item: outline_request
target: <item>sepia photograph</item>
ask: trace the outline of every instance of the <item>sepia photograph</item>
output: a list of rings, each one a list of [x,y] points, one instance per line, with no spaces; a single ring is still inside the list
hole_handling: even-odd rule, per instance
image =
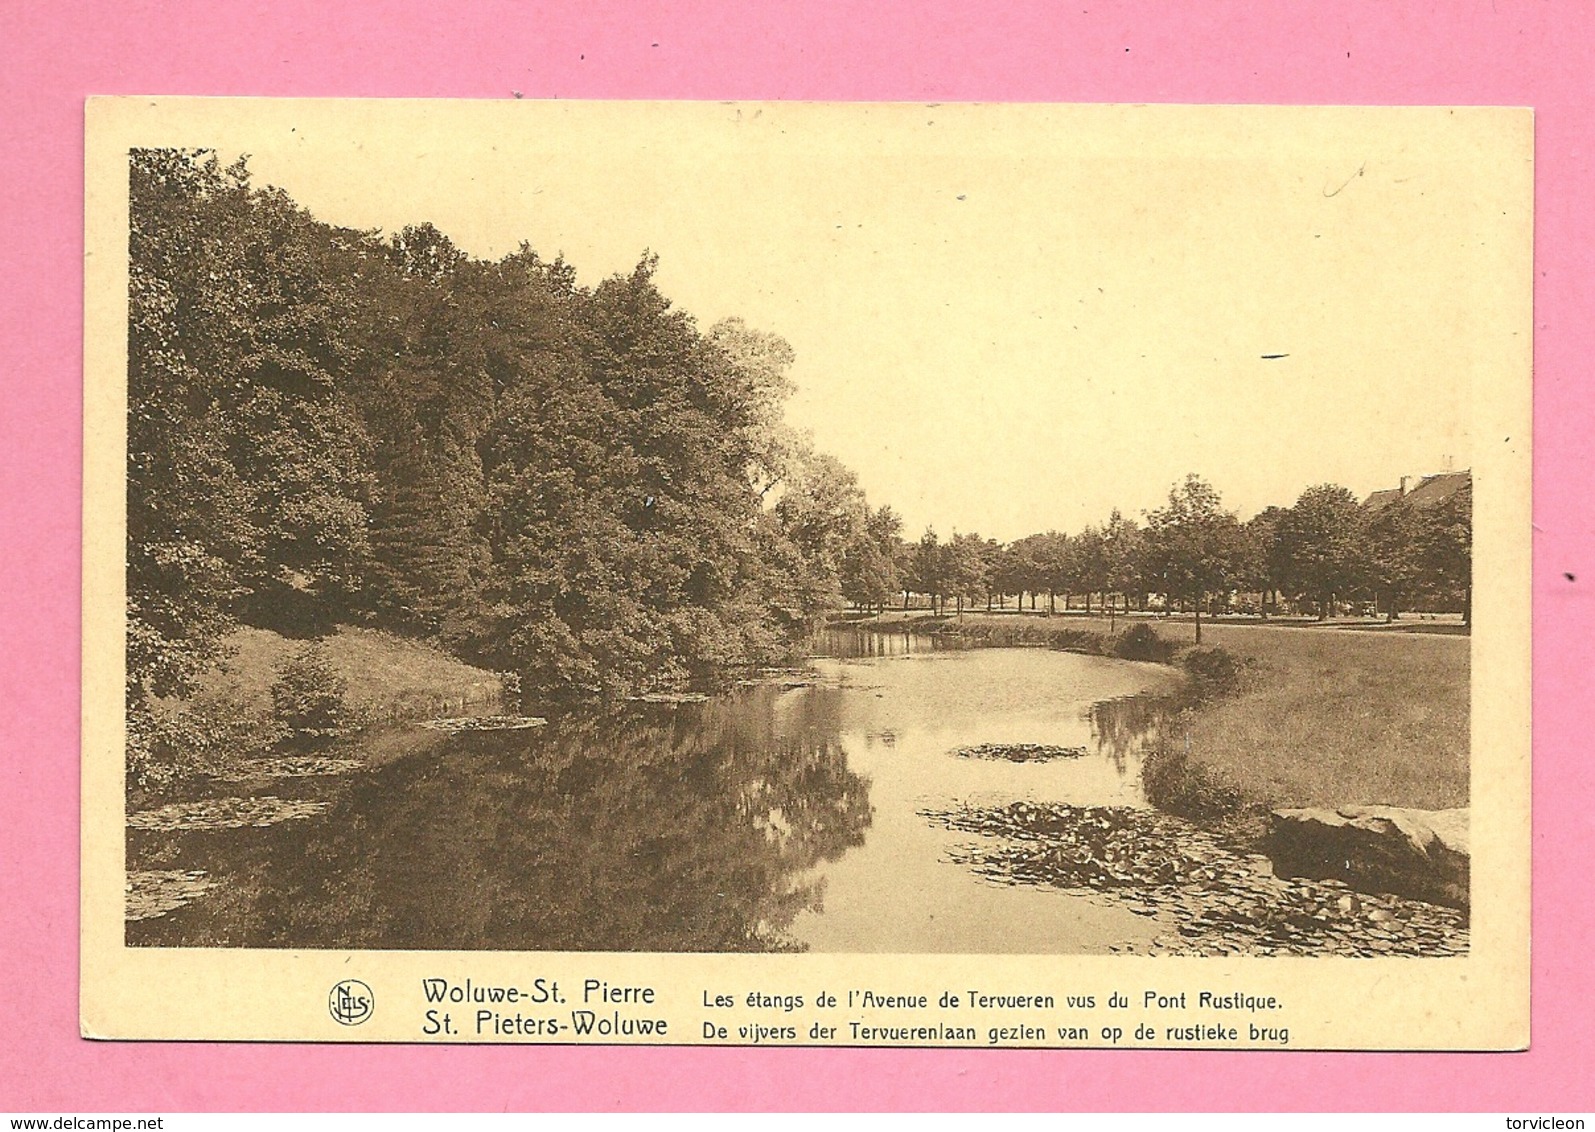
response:
[[[1471,547],[1470,248],[1441,259],[1471,201],[1432,164],[1282,167],[1254,158],[946,152],[937,129],[986,137],[978,111],[878,111],[880,152],[825,155],[754,143],[748,157],[783,164],[694,184],[689,153],[617,151],[609,167],[570,168],[532,145],[490,161],[307,144],[273,155],[174,147],[129,152],[127,604],[128,941],[134,945],[628,951],[1148,952],[1322,955],[1450,955],[1467,949]],[[1397,227],[1424,259],[1391,258],[1383,241]]]
[[[477,129],[464,106],[221,102],[187,136],[168,125],[117,149],[125,261],[125,425],[120,656],[121,947],[125,949],[1182,958],[1463,960],[1499,886],[1475,883],[1479,806],[1498,840],[1526,827],[1526,703],[1493,750],[1510,772],[1480,775],[1477,688],[1527,682],[1509,646],[1528,623],[1516,588],[1529,437],[1496,435],[1527,406],[1531,121],[1526,113],[1411,109],[508,103]]]

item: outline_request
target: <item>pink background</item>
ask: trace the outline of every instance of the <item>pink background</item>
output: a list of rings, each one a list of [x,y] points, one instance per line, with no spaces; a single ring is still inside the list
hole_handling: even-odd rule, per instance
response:
[[[5,0],[0,9],[3,204],[0,208],[0,379],[7,387],[0,418],[0,534],[4,548],[0,828],[0,1110],[850,1108],[1566,1110],[1592,1107],[1595,899],[1589,879],[1594,803],[1587,722],[1594,651],[1589,367],[1595,355],[1595,211],[1595,56],[1590,9],[1581,3],[1264,3],[952,2],[449,3],[156,3],[134,0],[47,4]],[[777,1051],[372,1047],[88,1043],[77,1038],[77,775],[83,98],[92,93],[506,97],[515,89],[529,97],[1507,104],[1537,108],[1534,1049],[1519,1055]]]

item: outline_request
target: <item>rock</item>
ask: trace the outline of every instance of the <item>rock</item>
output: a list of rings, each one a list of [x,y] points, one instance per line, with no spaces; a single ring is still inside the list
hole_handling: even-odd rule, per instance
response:
[[[1361,891],[1388,892],[1464,909],[1469,907],[1468,809],[1429,811],[1382,806],[1355,806],[1335,810],[1320,808],[1273,810],[1266,848],[1279,876],[1317,878],[1327,883],[1342,882]]]

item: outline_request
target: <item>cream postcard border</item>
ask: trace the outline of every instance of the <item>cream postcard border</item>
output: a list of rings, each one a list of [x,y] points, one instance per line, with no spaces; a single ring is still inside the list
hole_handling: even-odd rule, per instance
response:
[[[1501,284],[1497,306],[1477,313],[1498,348],[1472,371],[1475,507],[1472,663],[1472,925],[1467,957],[1418,959],[1188,958],[1110,956],[770,955],[341,951],[127,948],[123,942],[125,828],[123,730],[128,148],[225,144],[232,126],[297,120],[397,139],[413,116],[448,115],[462,127],[511,138],[516,130],[643,129],[656,120],[701,137],[713,155],[735,107],[704,103],[565,103],[157,98],[92,99],[87,106],[85,307],[81,1023],[84,1036],[101,1038],[355,1041],[517,1041],[531,1038],[425,1034],[424,978],[529,987],[560,981],[568,1004],[587,980],[655,988],[655,1014],[670,1021],[665,1036],[579,1039],[739,1045],[735,1027],[771,1014],[741,1005],[747,992],[802,994],[798,1045],[939,1045],[933,1037],[880,1042],[849,1039],[848,1021],[874,1026],[974,1025],[983,1046],[992,1027],[1083,1025],[1088,1039],[1001,1040],[994,1044],[1134,1048],[1275,1047],[1246,1037],[1248,1024],[1290,1027],[1292,1049],[1521,1049],[1529,1039],[1530,807],[1530,472],[1532,273],[1532,115],[1526,110],[1384,108],[991,106],[980,110],[1016,140],[1088,121],[1097,131],[1129,126],[1188,149],[1193,135],[1245,138],[1290,131],[1300,115],[1343,115],[1349,130],[1422,115],[1473,160],[1475,175],[1496,179],[1508,208],[1489,248]],[[890,114],[890,105],[763,104],[768,118],[827,115],[836,146],[851,145],[869,114]],[[937,1009],[940,994],[970,991],[1056,995],[1054,1012]],[[328,994],[345,978],[373,987],[377,1007],[363,1026],[342,1026],[329,1015]],[[1241,1037],[1220,1041],[1135,1040],[1133,1028],[1144,1021],[1161,1036],[1169,1026],[1233,1025]],[[1277,997],[1284,1007],[1272,1016],[1200,1008],[1202,991]],[[847,993],[865,990],[928,995],[927,1010],[847,1010]],[[1146,1007],[1146,993],[1187,996],[1185,1009]],[[723,992],[737,999],[735,1009],[709,1010],[704,998]],[[730,1027],[729,1040],[705,1039],[705,1020]],[[812,1039],[809,1024],[838,1027],[830,1039]],[[1091,1008],[1064,1008],[1069,995],[1093,997]],[[833,993],[843,1005],[821,1009],[814,998]],[[1108,1006],[1113,994],[1125,995],[1132,1007]]]

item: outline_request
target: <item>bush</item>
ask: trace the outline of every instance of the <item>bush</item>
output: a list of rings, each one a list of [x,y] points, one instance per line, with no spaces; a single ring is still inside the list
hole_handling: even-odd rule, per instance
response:
[[[224,696],[211,696],[188,704],[139,701],[130,706],[126,721],[127,788],[158,791],[200,775],[225,774],[239,757],[260,753],[281,741],[284,732],[273,721],[252,713],[245,704]]]
[[[1142,782],[1148,801],[1163,811],[1198,821],[1232,817],[1245,808],[1246,800],[1238,789],[1217,779],[1202,767],[1192,764],[1184,747],[1171,740],[1166,740],[1147,754],[1142,765]]]
[[[1117,636],[1112,643],[1112,655],[1121,659],[1169,664],[1178,646],[1158,636],[1152,628],[1145,624],[1136,624]]]
[[[279,677],[271,689],[275,719],[293,738],[308,739],[329,737],[347,729],[352,724],[352,716],[346,702],[346,683],[333,668],[320,645],[312,645],[293,654],[282,664]]]
[[[1182,658],[1182,666],[1194,681],[1196,694],[1204,700],[1232,694],[1239,689],[1245,662],[1223,648],[1216,647],[1209,649],[1197,649],[1189,652]]]

